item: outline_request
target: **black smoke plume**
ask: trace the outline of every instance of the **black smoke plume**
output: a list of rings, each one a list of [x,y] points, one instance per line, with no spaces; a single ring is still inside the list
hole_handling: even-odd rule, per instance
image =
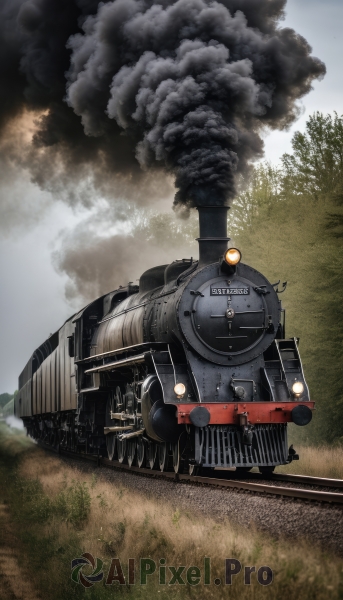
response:
[[[165,186],[165,171],[174,176],[176,190],[175,207],[184,209],[201,204],[226,204],[234,197],[237,175],[245,173],[250,161],[262,156],[263,146],[260,134],[263,127],[286,128],[298,114],[296,101],[309,91],[313,80],[324,75],[325,67],[321,61],[311,56],[311,49],[306,40],[291,29],[280,27],[286,0],[117,0],[99,3],[95,0],[2,0],[0,8],[0,128],[27,111],[37,112],[36,132],[30,145],[24,147],[16,159],[29,169],[33,180],[46,189],[62,191],[88,176],[102,194],[124,197],[136,189],[136,198],[147,200]],[[79,201],[70,191],[68,201]]]

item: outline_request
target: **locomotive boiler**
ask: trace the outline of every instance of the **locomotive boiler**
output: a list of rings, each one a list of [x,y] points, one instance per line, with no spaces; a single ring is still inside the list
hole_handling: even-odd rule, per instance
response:
[[[294,451],[289,451],[287,439],[287,423],[293,422],[301,426],[310,422],[314,405],[310,400],[298,349],[298,339],[285,337],[285,314],[278,296],[279,290],[257,271],[241,262],[241,253],[227,242],[227,207],[204,206],[198,208],[200,229],[198,261],[184,259],[150,269],[141,275],[138,286],[129,284],[98,298],[72,317],[34,352],[19,378],[19,391],[15,406],[16,415],[22,418],[29,434],[53,446],[79,452],[106,455],[111,459],[154,469],[194,472],[200,468],[231,467],[246,471],[256,466],[265,474],[297,457]]]

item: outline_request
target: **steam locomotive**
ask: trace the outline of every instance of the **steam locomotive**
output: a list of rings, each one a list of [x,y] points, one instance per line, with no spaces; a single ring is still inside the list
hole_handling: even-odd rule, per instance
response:
[[[15,414],[22,419],[29,435],[55,447],[104,456],[131,465],[153,469],[196,472],[199,468],[234,467],[238,470],[249,470],[256,465],[262,473],[271,473],[277,465],[285,464],[298,457],[287,441],[287,422],[293,422],[302,427],[310,422],[314,408],[304,376],[296,338],[285,338],[285,314],[278,297],[279,290],[256,270],[242,263],[240,251],[227,243],[227,207],[199,206],[199,261],[185,259],[152,268],[141,275],[138,286],[130,284],[98,298],[68,320],[34,352],[19,377],[19,391],[15,404]]]

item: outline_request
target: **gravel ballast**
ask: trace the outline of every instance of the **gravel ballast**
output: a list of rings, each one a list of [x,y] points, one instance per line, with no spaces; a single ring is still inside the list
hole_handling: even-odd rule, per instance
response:
[[[189,511],[219,520],[226,518],[244,528],[254,526],[258,529],[277,537],[283,536],[296,539],[303,538],[317,543],[323,548],[330,548],[343,557],[343,506],[264,495],[230,489],[218,489],[156,478],[104,467],[96,467],[92,464],[77,460],[61,457],[67,464],[83,472],[96,473],[98,478],[117,486],[122,486],[131,489],[156,500],[169,503],[172,510]]]

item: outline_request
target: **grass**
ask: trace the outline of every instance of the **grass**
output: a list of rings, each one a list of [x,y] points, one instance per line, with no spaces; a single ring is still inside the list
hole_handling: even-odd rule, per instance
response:
[[[252,523],[243,531],[225,519],[221,523],[179,510],[170,504],[104,481],[97,470],[88,475],[66,465],[56,457],[44,452],[21,434],[9,432],[6,427],[0,426],[0,459],[1,501],[8,504],[23,567],[30,571],[35,586],[42,596],[51,600],[86,598],[104,600],[116,594],[134,599],[153,598],[189,599],[198,598],[220,599],[229,597],[235,600],[253,599],[322,600],[343,598],[342,562],[331,553],[322,551],[313,544],[276,539],[257,531]],[[106,577],[112,560],[119,557],[125,578],[129,558],[135,558],[137,567],[140,558],[154,560],[157,566],[156,573],[147,578],[147,585],[121,585],[117,583],[107,586],[103,580],[87,590],[71,580],[71,560],[80,556],[85,551],[103,560]],[[244,585],[243,573],[233,576],[233,584],[214,586],[215,578],[224,578],[224,558],[235,558],[244,566],[268,566],[273,570],[274,580],[269,586],[260,585],[252,573],[251,585]],[[166,559],[166,566],[187,566],[182,576],[185,581],[187,568],[195,567],[189,574],[189,583],[170,585],[171,571],[165,568],[167,585],[159,584],[158,571],[163,579],[164,566],[159,559]],[[211,557],[211,585],[204,585],[204,557]],[[196,567],[201,571],[200,585],[192,585],[198,573]],[[113,569],[113,575],[119,577],[118,569]]]
[[[277,468],[277,472],[307,475],[321,477],[343,479],[343,446],[337,446],[333,447],[327,446],[302,446],[296,445],[295,447],[300,457],[300,461],[294,461],[288,465]]]

